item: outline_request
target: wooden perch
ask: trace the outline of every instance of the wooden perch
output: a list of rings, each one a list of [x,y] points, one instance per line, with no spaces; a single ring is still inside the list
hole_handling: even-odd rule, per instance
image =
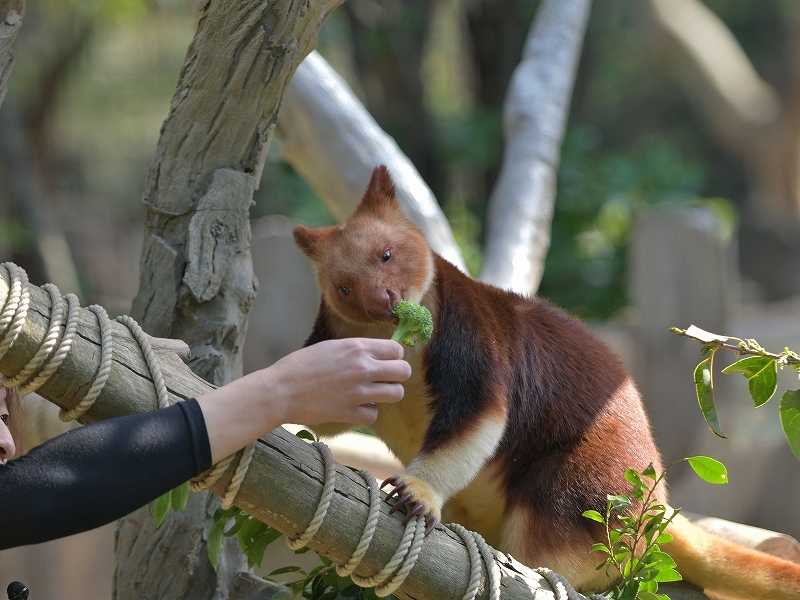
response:
[[[238,506],[291,537],[296,537],[306,528],[316,509],[324,480],[323,464],[316,449],[279,427],[260,440],[254,458],[236,501]],[[86,423],[122,415],[155,410],[157,405],[154,387],[141,352],[127,329],[119,323],[111,322],[115,353],[110,376],[100,396],[81,421]],[[463,542],[451,531],[439,527],[427,539],[416,566],[396,595],[402,598],[433,599],[462,596],[469,581],[469,558]],[[338,465],[336,491],[324,524],[309,546],[318,553],[340,563],[347,561],[359,541],[368,512],[368,491],[361,477],[347,468]],[[100,361],[100,337],[95,314],[80,308],[78,332],[71,352],[56,372],[37,392],[62,408],[70,409],[77,404],[91,386]],[[15,376],[33,357],[45,338],[49,324],[50,294],[35,286],[31,286],[31,303],[26,322],[18,338],[0,361],[0,373],[7,377]],[[388,516],[390,505],[385,502],[381,504],[381,520],[371,546],[357,573],[366,576],[374,574],[389,561],[397,548],[404,530],[401,515]],[[183,400],[206,392],[212,387],[186,367],[179,357],[161,346],[155,346],[171,401]],[[496,560],[503,575],[502,598],[553,598],[542,578],[510,557],[498,554]],[[0,269],[0,304],[4,305],[9,295],[9,283],[5,271]],[[232,468],[211,488],[223,495],[232,475]],[[477,598],[488,598],[484,585]]]

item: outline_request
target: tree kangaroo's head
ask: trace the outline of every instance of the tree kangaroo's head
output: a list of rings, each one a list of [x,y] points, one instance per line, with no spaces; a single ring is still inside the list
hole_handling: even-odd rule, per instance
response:
[[[382,165],[375,168],[363,198],[352,215],[340,225],[313,229],[300,225],[293,232],[295,242],[313,264],[322,294],[328,306],[346,320],[357,323],[389,322],[393,320],[392,310],[400,300],[407,299],[418,303],[430,285],[433,277],[433,255],[421,231],[403,214],[396,198],[395,187],[387,168]]]

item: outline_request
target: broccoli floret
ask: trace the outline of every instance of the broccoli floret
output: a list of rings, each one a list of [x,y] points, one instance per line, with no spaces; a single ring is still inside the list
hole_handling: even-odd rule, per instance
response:
[[[432,337],[433,327],[432,317],[430,311],[425,307],[403,299],[391,312],[400,319],[397,329],[390,339],[397,341],[402,344],[412,347],[418,342],[426,343]]]

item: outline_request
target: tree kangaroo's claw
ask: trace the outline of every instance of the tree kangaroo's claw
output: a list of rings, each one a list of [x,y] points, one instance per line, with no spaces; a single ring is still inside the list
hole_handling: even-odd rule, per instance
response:
[[[408,513],[407,517],[404,522],[406,523],[424,512],[426,508],[424,504],[416,504],[412,510]]]
[[[414,496],[410,493],[406,493],[398,499],[394,506],[390,509],[389,514],[392,514],[404,506],[409,503],[409,502]]]
[[[396,485],[399,476],[395,475],[397,476],[392,476],[387,478],[381,483],[380,488],[381,489],[388,485],[392,485],[392,486]]]
[[[426,526],[425,534],[426,538],[435,528],[438,523],[436,518],[431,515],[427,515],[425,518],[425,522]]]

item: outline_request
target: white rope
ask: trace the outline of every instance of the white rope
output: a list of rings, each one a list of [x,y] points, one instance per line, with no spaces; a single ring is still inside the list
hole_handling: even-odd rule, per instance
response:
[[[6,306],[0,315],[0,329],[5,331],[0,343],[0,359],[4,356],[17,338],[22,328],[28,312],[30,297],[27,274],[24,270],[12,263],[4,263],[11,282],[11,289]]]
[[[92,406],[104,387],[111,370],[113,359],[113,343],[109,318],[104,308],[98,305],[92,305],[86,308],[96,315],[101,338],[101,355],[100,364],[91,387],[82,400],[70,410],[62,409],[59,413],[59,418],[65,422],[76,420],[85,414]]]
[[[58,368],[71,350],[74,337],[76,333],[79,319],[79,302],[77,298],[74,294],[67,294],[64,298],[67,304],[67,313],[65,330],[53,356],[47,362],[40,372],[31,382],[22,385],[19,389],[19,394],[23,396],[38,390],[52,375]]]
[[[564,577],[545,567],[541,567],[533,570],[546,580],[553,590],[556,600],[608,600],[605,596],[594,594],[588,597],[583,595],[576,591]]]
[[[13,387],[18,388],[29,380],[30,375],[39,369],[54,347],[60,333],[64,310],[61,295],[57,287],[52,284],[46,284],[42,287],[49,292],[51,299],[52,312],[51,323],[43,343],[32,360],[15,376],[4,380],[4,384],[8,387]]]
[[[376,480],[368,471],[360,470],[359,474],[367,485],[369,492],[370,504],[367,518],[361,538],[357,546],[349,560],[343,565],[336,564],[336,571],[339,576],[343,577],[350,576],[360,564],[374,536],[380,516],[380,491]]]
[[[322,456],[325,473],[325,479],[321,496],[315,513],[306,529],[301,535],[296,538],[292,538],[286,537],[287,544],[292,550],[297,550],[305,546],[314,536],[320,528],[331,502],[335,488],[335,478],[336,474],[335,465],[330,449],[324,444],[320,442],[314,442],[313,444]]]

